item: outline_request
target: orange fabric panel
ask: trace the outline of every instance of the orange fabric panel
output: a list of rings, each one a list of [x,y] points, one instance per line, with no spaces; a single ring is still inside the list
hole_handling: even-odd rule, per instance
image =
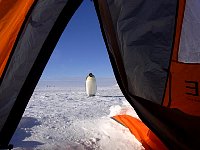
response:
[[[168,92],[165,101],[164,105],[167,106],[169,103],[170,108],[177,108],[186,113],[193,115],[200,116],[200,84],[200,65],[196,64],[186,64],[182,63],[172,62],[170,71],[171,73],[171,78],[169,78],[168,85]],[[171,98],[171,103],[170,101]]]
[[[172,53],[172,60],[175,60],[175,62],[178,58],[178,52],[180,40],[181,31],[182,27],[183,20],[185,7],[186,1],[187,0],[179,0],[178,13],[176,25],[176,29],[175,38],[174,45]]]
[[[177,61],[178,59],[178,51],[180,40],[181,31],[182,27],[183,20],[185,7],[186,0],[179,0],[178,13],[177,17],[176,30],[174,42],[174,45],[172,53],[172,61]],[[163,103],[164,106],[168,107],[170,106],[171,98],[171,93],[169,92],[173,91],[171,89],[171,78],[172,74],[171,73],[171,68],[168,77],[167,85],[166,89]],[[172,64],[170,64],[170,68],[171,67]]]
[[[1,77],[7,62],[12,49],[15,41],[22,25],[27,13],[34,1],[35,0],[1,0],[0,3],[0,77]]]
[[[136,118],[133,117],[128,115],[118,115],[113,117],[113,119],[114,119],[118,122],[122,124],[126,127],[129,128],[130,132],[135,136],[137,140],[141,142],[143,146],[146,150],[167,150],[167,148],[165,146],[153,132],[142,122]]]

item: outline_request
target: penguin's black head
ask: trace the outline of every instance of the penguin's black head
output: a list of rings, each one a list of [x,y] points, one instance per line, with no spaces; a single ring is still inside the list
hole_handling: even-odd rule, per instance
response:
[[[89,73],[89,76],[91,77],[95,76],[91,73]]]

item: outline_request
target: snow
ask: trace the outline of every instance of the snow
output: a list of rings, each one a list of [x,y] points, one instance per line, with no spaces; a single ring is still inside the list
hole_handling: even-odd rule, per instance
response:
[[[134,110],[125,99],[120,90],[115,80],[111,78],[102,78],[97,81],[97,94],[93,97],[87,97],[84,85],[84,78],[72,78],[68,79],[55,81],[40,81],[33,94],[28,104],[24,114],[12,139],[10,143],[14,145],[14,150],[30,149],[63,150],[67,149],[68,150],[109,150],[114,149],[133,150],[144,149],[127,128],[126,128],[112,119],[111,116],[118,114],[128,114],[137,117],[137,115]]]

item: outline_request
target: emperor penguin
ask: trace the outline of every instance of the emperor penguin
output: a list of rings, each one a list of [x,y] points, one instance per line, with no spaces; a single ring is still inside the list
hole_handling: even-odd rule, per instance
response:
[[[97,90],[97,86],[95,77],[92,73],[88,73],[90,74],[86,77],[86,92],[88,96],[95,96]]]

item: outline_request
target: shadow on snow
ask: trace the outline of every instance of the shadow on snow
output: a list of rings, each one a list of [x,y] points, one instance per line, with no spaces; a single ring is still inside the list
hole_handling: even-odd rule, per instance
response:
[[[125,97],[123,96],[113,96],[110,95],[106,96],[99,96],[102,97],[107,97],[118,98]]]
[[[31,136],[32,129],[31,128],[35,126],[37,126],[41,124],[36,118],[30,117],[23,117],[20,122],[10,143],[14,145],[14,147],[32,148],[36,147],[40,145],[43,145],[43,143],[36,141],[23,141],[27,138]]]

